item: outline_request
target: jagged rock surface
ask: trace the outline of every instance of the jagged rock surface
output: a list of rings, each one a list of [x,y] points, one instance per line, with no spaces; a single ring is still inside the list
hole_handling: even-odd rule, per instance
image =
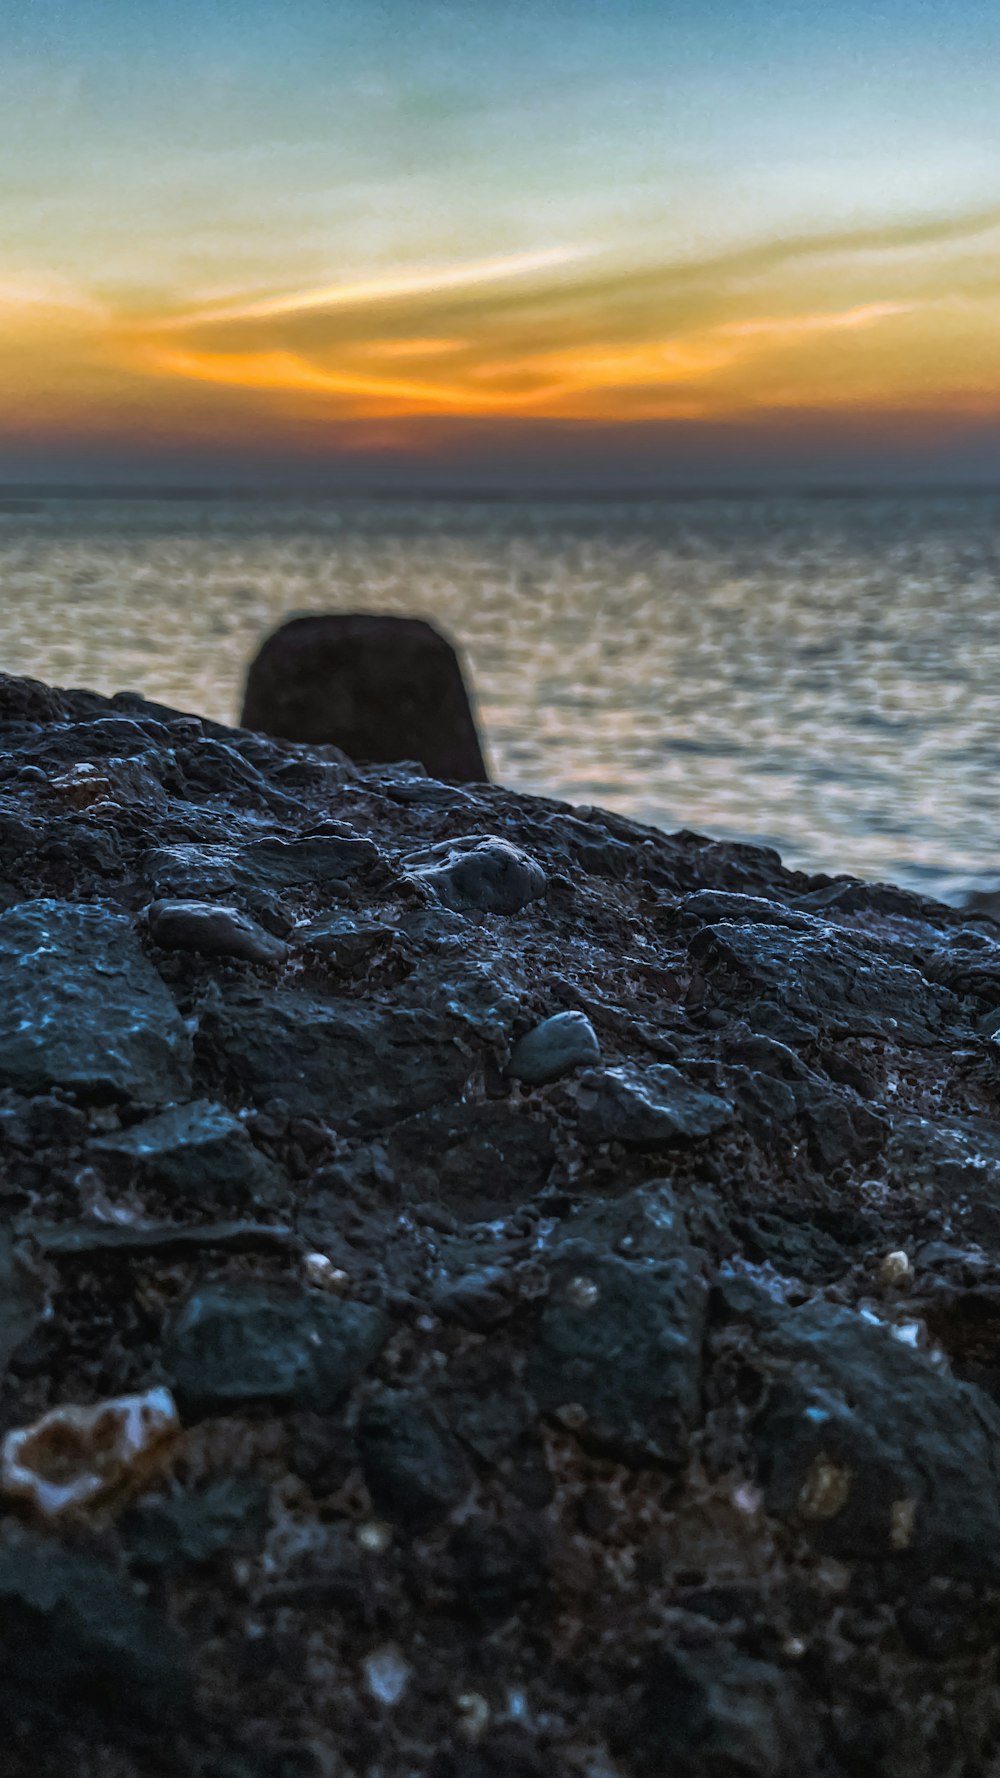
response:
[[[58,1408],[170,1386],[183,1428],[167,1469],[91,1516],[38,1523],[0,1497],[0,1707],[4,1773],[122,1778],[700,1778],[985,1778],[1000,1770],[1000,1113],[1000,930],[983,909],[963,914],[890,887],[788,872],[771,851],[654,832],[609,814],[483,788],[448,787],[405,767],[359,770],[334,750],[271,741],[143,703],[0,679],[0,1434]]]

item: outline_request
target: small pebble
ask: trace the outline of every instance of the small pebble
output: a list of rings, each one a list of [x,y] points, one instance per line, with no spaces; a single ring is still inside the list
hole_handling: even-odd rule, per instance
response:
[[[579,1067],[592,1065],[600,1060],[600,1045],[591,1021],[582,1012],[568,1011],[550,1016],[519,1039],[513,1049],[509,1071],[512,1077],[533,1087],[553,1082]]]
[[[362,1665],[368,1690],[375,1699],[388,1707],[392,1707],[402,1698],[412,1674],[412,1668],[394,1644],[388,1644],[374,1651],[363,1660]]]
[[[878,1281],[884,1290],[906,1290],[912,1285],[914,1275],[912,1265],[907,1253],[903,1250],[893,1250],[883,1256],[878,1269]]]
[[[798,1502],[801,1513],[806,1519],[823,1522],[833,1518],[843,1509],[849,1497],[852,1478],[850,1471],[821,1457],[815,1461],[799,1494]]]
[[[456,1704],[461,1720],[461,1732],[470,1740],[478,1740],[490,1722],[491,1713],[489,1703],[482,1694],[474,1692],[464,1692],[457,1697]]]
[[[350,1291],[350,1278],[347,1272],[335,1266],[329,1256],[319,1252],[311,1252],[304,1257],[303,1266],[309,1283],[334,1295],[343,1296]]]

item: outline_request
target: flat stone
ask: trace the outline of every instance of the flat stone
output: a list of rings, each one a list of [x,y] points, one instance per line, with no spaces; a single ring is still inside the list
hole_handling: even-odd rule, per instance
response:
[[[411,863],[409,873],[433,891],[444,905],[457,912],[477,911],[493,914],[512,914],[544,895],[548,881],[543,867],[527,853],[507,840],[495,837],[471,838],[447,843],[423,861]]]
[[[567,1011],[549,1017],[519,1039],[512,1051],[509,1074],[533,1087],[555,1081],[579,1067],[595,1063],[600,1060],[600,1045],[592,1024],[583,1012]]]
[[[378,1354],[391,1328],[382,1311],[366,1304],[334,1300],[306,1290],[244,1280],[209,1284],[196,1291],[181,1309],[164,1346],[164,1364],[183,1410],[196,1414],[225,1413],[257,1400],[329,1413]]]
[[[677,1068],[665,1063],[645,1066],[630,1064],[585,1072],[571,1090],[578,1106],[578,1127],[581,1138],[589,1142],[619,1141],[633,1147],[670,1146],[703,1139],[725,1128],[733,1119],[732,1107],[724,1100],[691,1084]]]
[[[156,944],[165,949],[189,950],[209,956],[232,957],[259,963],[280,963],[288,958],[288,947],[269,934],[246,914],[233,907],[208,902],[159,900],[150,905],[146,912],[150,934]]]
[[[539,1318],[536,1341],[529,1355],[525,1384],[544,1411],[580,1409],[585,1418],[578,1435],[601,1446],[637,1459],[681,1463],[686,1450],[688,1432],[698,1416],[706,1289],[685,1251],[679,1249],[671,1260],[637,1262],[612,1256],[583,1241],[561,1242],[550,1265],[550,1290]]]
[[[245,1204],[283,1196],[285,1181],[279,1169],[254,1147],[244,1124],[223,1106],[205,1099],[171,1109],[133,1127],[98,1140],[93,1153],[174,1195],[228,1204]]]
[[[89,1096],[129,1099],[143,1105],[159,1105],[189,1094],[191,1083],[191,1045],[183,1021],[165,985],[140,948],[129,920],[98,907],[41,900],[24,902],[0,915],[0,1081],[33,1093],[55,1084]]]
[[[338,1128],[345,1124],[374,1129],[460,1093],[470,1065],[448,1030],[431,1015],[422,1011],[321,1000],[302,993],[278,990],[264,998],[239,992],[217,993],[203,1005],[198,1045],[213,1064],[223,1060],[245,1089],[257,1100],[282,1099],[293,1115],[320,1117]]]

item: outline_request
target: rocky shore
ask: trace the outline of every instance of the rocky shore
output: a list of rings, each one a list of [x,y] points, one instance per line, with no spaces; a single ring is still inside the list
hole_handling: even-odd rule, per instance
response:
[[[826,1778],[983,1778],[1000,1771],[1000,1054],[1000,926],[893,888],[788,872],[771,851],[655,832],[597,810],[435,782],[413,767],[358,769],[333,749],[274,742],[143,703],[0,679],[0,1333],[4,1366],[0,1467],[0,1703],[4,1778]]]

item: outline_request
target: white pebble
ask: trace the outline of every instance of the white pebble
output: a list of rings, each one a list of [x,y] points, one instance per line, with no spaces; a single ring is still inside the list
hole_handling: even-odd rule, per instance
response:
[[[395,1645],[387,1644],[373,1652],[363,1660],[362,1664],[368,1689],[375,1699],[388,1707],[394,1706],[403,1696],[412,1674],[412,1668]]]

